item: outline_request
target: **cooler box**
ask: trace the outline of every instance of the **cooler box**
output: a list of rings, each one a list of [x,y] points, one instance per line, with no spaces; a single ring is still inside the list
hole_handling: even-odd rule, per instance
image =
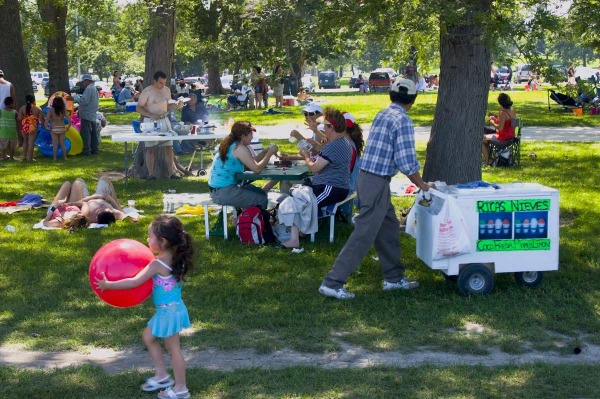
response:
[[[137,106],[137,102],[127,102],[125,105],[125,111],[128,112],[136,112]]]
[[[429,207],[416,203],[416,248],[417,256],[431,268],[443,271],[448,276],[458,276],[462,269],[468,264],[484,264],[494,273],[551,271],[558,269],[559,244],[559,194],[558,190],[535,183],[514,183],[510,184],[499,184],[499,190],[492,187],[476,188],[459,188],[455,186],[443,187],[436,195],[436,190],[432,190],[432,201]],[[464,220],[470,242],[469,250],[465,253],[440,259],[433,259],[438,243],[434,239],[443,217],[441,210],[449,197],[455,198]]]
[[[283,99],[283,105],[286,106],[295,106],[296,104],[296,99],[292,96],[284,96]]]

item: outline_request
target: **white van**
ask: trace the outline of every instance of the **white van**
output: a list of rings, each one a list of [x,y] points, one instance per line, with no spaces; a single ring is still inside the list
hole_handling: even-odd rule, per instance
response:
[[[42,80],[44,77],[49,78],[49,76],[48,72],[31,72],[31,78],[36,84],[41,85]]]

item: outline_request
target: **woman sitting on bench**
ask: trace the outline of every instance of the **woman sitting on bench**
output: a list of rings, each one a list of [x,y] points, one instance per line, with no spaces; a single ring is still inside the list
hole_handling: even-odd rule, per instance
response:
[[[489,122],[494,127],[484,127],[484,131],[482,151],[485,165],[490,165],[490,157],[489,142],[492,140],[496,140],[502,142],[510,140],[515,137],[515,130],[512,124],[512,119],[516,118],[516,114],[512,107],[513,103],[510,98],[510,96],[502,92],[498,97],[498,102],[502,108],[497,116],[492,114],[489,118]]]
[[[242,185],[237,182],[235,175],[239,173],[243,173],[246,169],[255,173],[260,173],[266,166],[271,156],[277,153],[278,149],[276,145],[269,146],[254,157],[249,148],[255,128],[247,121],[238,121],[233,124],[230,134],[223,139],[214,158],[209,181],[210,197],[216,203],[222,205],[229,205],[243,209],[253,206],[258,206],[266,210],[268,203],[267,193],[262,189],[250,184]]]

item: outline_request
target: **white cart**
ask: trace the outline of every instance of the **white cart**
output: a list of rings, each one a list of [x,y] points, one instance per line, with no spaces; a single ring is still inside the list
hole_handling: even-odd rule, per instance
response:
[[[512,184],[499,184],[499,190],[492,187],[463,189],[456,186],[443,187],[439,190],[430,190],[432,201],[429,205],[416,204],[416,222],[417,256],[433,269],[442,271],[448,280],[456,281],[460,292],[465,295],[490,293],[494,285],[494,273],[514,273],[517,283],[527,286],[536,286],[541,283],[544,271],[558,270],[559,242],[559,191],[536,183],[514,183]],[[450,196],[455,198],[464,219],[470,242],[468,253],[438,259],[434,259],[436,244],[434,234],[439,227],[443,217],[440,211]]]

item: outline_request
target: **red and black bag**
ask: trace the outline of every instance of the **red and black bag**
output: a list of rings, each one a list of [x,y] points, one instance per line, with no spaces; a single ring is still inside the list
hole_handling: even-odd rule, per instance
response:
[[[242,211],[237,220],[236,231],[237,235],[243,244],[259,245],[266,244],[276,240],[269,222],[270,214],[266,211],[256,206],[252,206]]]

